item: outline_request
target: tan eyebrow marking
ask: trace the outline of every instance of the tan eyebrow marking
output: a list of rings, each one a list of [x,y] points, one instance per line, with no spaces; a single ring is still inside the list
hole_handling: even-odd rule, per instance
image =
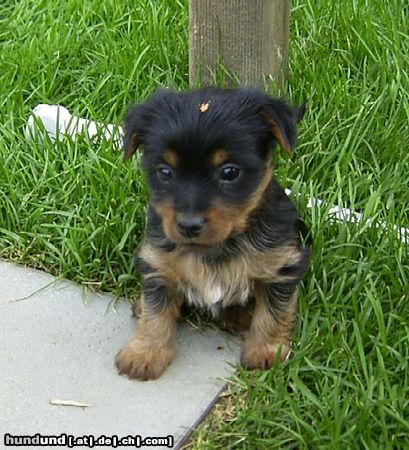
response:
[[[179,162],[179,158],[175,151],[173,150],[166,150],[163,155],[163,159],[164,159],[166,163],[175,168],[178,166]]]
[[[229,159],[230,156],[227,150],[226,150],[222,148],[220,149],[216,149],[212,154],[210,158],[210,162],[212,166],[216,167],[220,165]]]

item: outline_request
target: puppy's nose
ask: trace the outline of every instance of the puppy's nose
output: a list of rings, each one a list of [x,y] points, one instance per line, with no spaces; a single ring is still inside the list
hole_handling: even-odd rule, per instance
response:
[[[197,237],[202,229],[204,224],[204,218],[199,216],[181,216],[177,221],[176,225],[179,232],[184,236],[190,238]]]

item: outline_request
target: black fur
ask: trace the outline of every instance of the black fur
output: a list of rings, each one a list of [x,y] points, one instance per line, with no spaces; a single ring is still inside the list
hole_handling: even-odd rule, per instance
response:
[[[149,276],[151,277],[145,278],[143,286],[144,304],[146,308],[148,314],[158,314],[168,306],[172,299],[169,290],[164,281],[160,276]]]
[[[206,211],[212,199],[218,197],[227,203],[239,204],[248,198],[260,182],[266,161],[277,142],[277,138],[268,122],[268,118],[272,118],[291,148],[296,144],[296,125],[305,113],[305,105],[295,109],[280,99],[273,99],[265,93],[255,88],[224,89],[206,88],[178,93],[163,89],[157,91],[144,103],[133,106],[126,115],[125,124],[124,150],[134,152],[140,144],[144,149],[142,163],[147,173],[153,202],[173,199],[176,211],[192,213]],[[297,267],[283,267],[281,274],[301,278],[306,269],[311,241],[308,232],[295,207],[278,183],[272,180],[264,194],[262,203],[249,219],[249,227],[243,234],[231,236],[220,245],[214,246],[203,254],[203,258],[210,264],[224,263],[230,257],[240,256],[240,247],[244,238],[259,251],[293,242],[300,233],[307,242],[305,257]],[[210,153],[219,148],[228,149],[232,159],[245,169],[237,183],[221,188],[215,179],[214,170],[207,161]],[[173,251],[177,246],[164,233],[161,217],[149,206],[148,216],[147,239],[156,246],[167,251]],[[181,166],[170,184],[163,185],[158,179],[155,170],[163,161],[163,152],[169,149],[174,150],[181,159]],[[148,270],[140,260],[136,268],[143,274]],[[204,112],[200,111],[199,105],[207,105],[209,109]]]
[[[231,203],[240,203],[252,193],[258,185],[262,176],[265,161],[277,139],[264,117],[269,117],[274,119],[291,147],[296,144],[296,124],[303,113],[303,107],[299,109],[291,107],[281,100],[275,100],[257,89],[245,88],[230,90],[210,88],[178,93],[167,90],[158,90],[147,102],[134,106],[128,113],[125,120],[124,150],[128,150],[134,136],[138,136],[134,146],[140,145],[144,146],[142,163],[147,173],[153,201],[174,198],[178,211],[198,212],[206,210],[211,199],[217,196]],[[229,187],[220,188],[215,181],[213,168],[206,164],[210,152],[219,148],[224,148],[246,169],[233,188]],[[172,185],[162,186],[156,177],[155,168],[163,162],[163,152],[167,149],[174,149],[182,161],[182,169],[177,174]],[[202,103],[209,106],[207,112],[201,112],[199,107]]]
[[[143,290],[140,325],[136,336],[117,356],[116,363],[121,373],[144,380],[158,378],[171,360],[176,320],[183,302],[209,308],[212,312],[224,309],[230,329],[250,328],[242,347],[241,362],[248,369],[270,368],[279,347],[281,360],[288,356],[297,298],[297,286],[306,270],[310,252],[311,238],[294,205],[279,185],[272,178],[271,153],[277,143],[289,153],[296,144],[296,124],[304,115],[305,105],[296,108],[257,89],[248,88],[230,89],[207,88],[178,93],[160,89],[144,103],[131,108],[125,119],[124,154],[127,160],[141,145],[143,149],[142,164],[147,176],[150,193],[146,238],[134,262],[143,278]],[[252,305],[254,309],[251,321],[241,310]]]
[[[160,216],[156,213],[152,207],[148,207],[148,216],[147,237],[150,242],[157,247],[162,249],[166,251],[171,251],[176,248],[176,244],[172,242],[168,239],[164,233]]]
[[[272,317],[276,318],[280,318],[280,313],[286,309],[289,300],[293,295],[297,287],[299,279],[295,278],[294,280],[288,282],[284,282],[270,283],[265,286],[266,291],[267,303],[268,310]]]
[[[135,252],[134,259],[134,266],[137,271],[142,275],[147,275],[153,273],[155,270],[152,266],[145,261],[145,260],[138,256],[137,252]]]

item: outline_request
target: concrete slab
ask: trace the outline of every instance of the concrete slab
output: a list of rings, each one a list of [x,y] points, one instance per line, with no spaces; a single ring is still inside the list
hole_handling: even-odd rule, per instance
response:
[[[198,331],[186,325],[179,326],[175,361],[159,380],[146,382],[132,381],[118,375],[113,363],[115,354],[133,336],[136,322],[131,316],[129,304],[120,300],[114,308],[114,297],[86,292],[82,287],[66,281],[59,281],[46,274],[0,261],[0,418],[1,448],[6,432],[12,436],[23,435],[59,436],[61,443],[63,433],[78,438],[84,436],[110,436],[172,437],[170,448],[178,448],[185,438],[212,406],[238,358],[238,343],[225,335],[212,330]],[[86,407],[54,405],[50,401],[59,399],[73,401],[91,405]],[[87,448],[87,441],[77,441],[77,448]],[[117,446],[122,449],[135,448],[135,445]],[[93,448],[114,448],[110,444]],[[149,448],[166,448],[157,444]],[[25,448],[42,448],[34,445]]]

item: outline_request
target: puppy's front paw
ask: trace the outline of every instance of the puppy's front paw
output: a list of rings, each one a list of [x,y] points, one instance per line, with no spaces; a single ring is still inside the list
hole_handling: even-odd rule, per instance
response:
[[[248,338],[244,342],[242,348],[240,362],[243,367],[249,370],[265,370],[271,368],[277,354],[279,353],[279,358],[282,363],[290,354],[290,342],[287,340],[278,340],[260,343],[254,339]]]
[[[158,379],[173,359],[173,349],[169,346],[164,346],[161,348],[153,346],[135,339],[122,349],[116,356],[115,363],[120,374],[127,374],[130,379],[138,379],[142,381]]]

